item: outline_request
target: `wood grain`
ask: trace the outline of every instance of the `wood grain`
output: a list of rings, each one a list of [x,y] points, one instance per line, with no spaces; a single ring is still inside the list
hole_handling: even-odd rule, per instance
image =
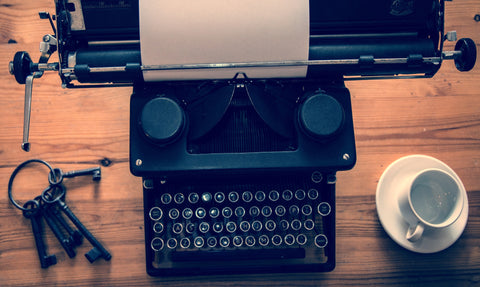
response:
[[[451,62],[444,62],[438,74],[433,79],[352,81],[346,83],[351,92],[357,149],[357,163],[353,170],[338,173],[337,196],[337,268],[331,273],[231,275],[162,278],[150,278],[145,271],[145,263],[141,180],[130,174],[128,162],[129,134],[129,100],[131,88],[78,89],[72,90],[61,89],[58,75],[50,73],[35,81],[30,136],[32,150],[27,154],[20,149],[22,135],[24,86],[18,85],[6,68],[16,51],[26,50],[35,59],[39,57],[38,44],[43,35],[50,32],[48,21],[38,19],[37,11],[54,11],[53,0],[24,1],[16,0],[0,0],[0,183],[5,193],[0,198],[0,286],[58,285],[67,286],[117,285],[122,286],[142,285],[183,286],[209,285],[214,286],[298,286],[352,286],[375,285],[402,286],[480,286],[480,69],[478,65],[469,73],[459,73]],[[375,192],[379,177],[390,163],[402,156],[415,153],[431,155],[447,163],[458,173],[468,192],[470,213],[466,231],[453,246],[437,254],[422,255],[405,250],[390,239],[380,225],[375,207]],[[49,252],[57,255],[59,263],[46,270],[40,269],[29,222],[7,201],[6,188],[11,172],[20,162],[32,158],[41,158],[66,171],[102,164],[102,181],[94,184],[87,178],[69,180],[67,200],[80,219],[113,254],[111,262],[99,260],[92,265],[81,255],[91,249],[87,241],[78,250],[78,255],[73,259],[68,258],[49,232],[46,236]],[[470,37],[480,44],[480,22],[474,22],[474,15],[480,12],[480,3],[476,0],[447,2],[446,30],[457,30],[460,37]],[[30,199],[46,187],[45,170],[33,167],[19,174],[14,186],[18,200]],[[454,47],[452,43],[446,43],[446,49]]]

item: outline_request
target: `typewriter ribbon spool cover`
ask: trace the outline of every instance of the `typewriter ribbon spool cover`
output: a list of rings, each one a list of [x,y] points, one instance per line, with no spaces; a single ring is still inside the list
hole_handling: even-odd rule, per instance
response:
[[[169,65],[264,62],[275,61],[307,61],[309,52],[309,0],[265,0],[261,1],[253,0],[238,1],[232,0],[208,0],[200,1],[178,0],[139,0],[140,40],[142,64],[146,67]],[[250,78],[267,78],[306,77],[307,65],[302,66],[207,69],[164,70],[143,70],[144,81],[208,79],[232,79],[237,72],[244,73]]]

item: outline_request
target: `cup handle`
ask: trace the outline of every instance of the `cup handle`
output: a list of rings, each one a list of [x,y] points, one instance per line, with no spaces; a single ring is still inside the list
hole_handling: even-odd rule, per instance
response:
[[[421,237],[424,231],[424,226],[422,223],[418,222],[416,226],[409,226],[408,231],[407,229],[406,239],[411,242],[413,242],[418,241]]]

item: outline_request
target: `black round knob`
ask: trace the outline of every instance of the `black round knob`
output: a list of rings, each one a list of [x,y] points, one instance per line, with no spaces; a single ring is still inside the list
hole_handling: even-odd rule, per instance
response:
[[[343,108],[339,102],[334,98],[328,95],[322,93],[318,93],[309,97],[303,102],[298,111],[298,120],[302,131],[315,140],[326,140],[338,134],[341,130],[343,126],[345,117]]]
[[[474,67],[476,60],[477,52],[475,43],[472,39],[468,38],[463,38],[456,42],[455,49],[456,51],[460,51],[462,52],[460,57],[455,58],[455,62],[456,68],[460,71],[470,71]]]
[[[31,74],[32,72],[31,68],[31,64],[33,63],[28,53],[23,51],[18,51],[14,56],[14,57],[13,61],[9,63],[9,68],[10,74],[14,75],[16,80],[19,84],[25,84],[27,76]]]
[[[184,112],[177,102],[172,99],[164,97],[159,97],[148,101],[142,109],[140,123],[145,136],[154,142],[160,144],[168,144],[178,139],[178,138],[182,133],[185,123],[185,117]]]

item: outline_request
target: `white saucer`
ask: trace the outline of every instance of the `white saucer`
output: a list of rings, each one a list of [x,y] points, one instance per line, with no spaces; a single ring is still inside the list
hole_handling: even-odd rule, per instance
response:
[[[426,168],[437,168],[445,171],[454,177],[461,185],[461,189],[466,193],[462,182],[456,173],[448,166],[444,163],[432,157],[423,155],[410,155],[399,159],[389,165],[380,178],[376,192],[376,207],[380,222],[387,233],[393,240],[403,247],[409,250],[420,253],[431,253],[438,252],[447,248],[453,244],[462,234],[467,222],[468,216],[468,200],[466,195],[464,201],[464,207],[460,216],[456,222],[446,228],[438,230],[430,230],[426,229],[421,239],[415,242],[408,241],[405,236],[408,228],[408,224],[403,219],[400,213],[397,200],[398,188],[400,182],[407,176],[412,175]]]

